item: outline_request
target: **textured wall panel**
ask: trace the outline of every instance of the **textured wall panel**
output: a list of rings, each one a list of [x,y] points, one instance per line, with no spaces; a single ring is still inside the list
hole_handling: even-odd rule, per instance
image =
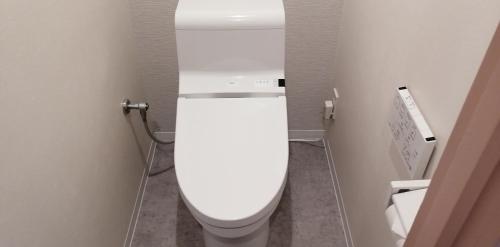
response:
[[[335,57],[336,40],[341,4],[342,0],[317,0],[313,1],[285,0],[287,26],[286,49],[287,54],[286,69],[289,121],[289,129],[322,129],[322,101],[330,97],[333,74],[333,64]],[[177,0],[132,0],[135,30],[140,61],[140,72],[147,99],[152,104],[151,117],[158,128],[163,131],[173,131],[175,127],[176,102],[178,86],[178,72],[175,40],[174,17]]]

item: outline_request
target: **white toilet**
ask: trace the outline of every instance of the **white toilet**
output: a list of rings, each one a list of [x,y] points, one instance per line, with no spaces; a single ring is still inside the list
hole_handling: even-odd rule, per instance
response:
[[[284,73],[285,46],[285,18],[282,0],[180,0],[176,12],[176,33],[179,70],[179,95],[177,107],[175,154],[176,173],[182,198],[193,215],[202,226],[206,247],[266,247],[269,231],[269,219],[279,202],[286,183],[288,160],[288,136]]]

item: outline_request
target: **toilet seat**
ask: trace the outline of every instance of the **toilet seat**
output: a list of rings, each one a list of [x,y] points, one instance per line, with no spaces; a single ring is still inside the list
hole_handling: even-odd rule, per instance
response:
[[[278,203],[286,181],[288,158],[288,139],[286,105],[286,98],[282,96],[272,97],[238,98],[179,98],[177,106],[175,156],[176,174],[182,196],[196,218],[206,224],[219,228],[238,228],[248,226],[270,215]]]

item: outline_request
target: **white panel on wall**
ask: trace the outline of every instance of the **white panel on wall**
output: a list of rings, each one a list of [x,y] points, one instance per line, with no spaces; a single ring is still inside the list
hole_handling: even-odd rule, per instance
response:
[[[436,140],[429,126],[422,115],[409,91],[406,87],[400,87],[397,92],[393,102],[389,120],[389,125],[393,139],[404,162],[407,170],[411,178],[415,179],[422,178],[435,146]]]

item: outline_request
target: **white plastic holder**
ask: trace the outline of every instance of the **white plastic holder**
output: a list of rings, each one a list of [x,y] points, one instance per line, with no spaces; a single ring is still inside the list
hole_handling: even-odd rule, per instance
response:
[[[386,197],[387,206],[386,204],[385,216],[394,240],[397,247],[403,247],[408,233],[419,209],[428,187],[430,184],[430,180],[406,180],[402,181],[391,181],[390,184],[388,194]]]
[[[326,100],[324,103],[324,119],[327,120],[331,120],[336,118],[337,107],[338,101],[340,97],[338,92],[336,88],[334,88],[333,91],[333,96],[331,100]]]
[[[402,193],[410,191],[422,189],[427,188],[429,187],[431,180],[429,179],[425,179],[423,180],[407,180],[391,181],[389,185],[389,189],[386,195],[386,199],[385,201],[387,202],[386,206],[388,206],[392,204],[392,195],[399,193]]]
[[[333,119],[333,111],[334,107],[333,102],[332,100],[328,100],[324,102],[324,119],[327,120]]]

